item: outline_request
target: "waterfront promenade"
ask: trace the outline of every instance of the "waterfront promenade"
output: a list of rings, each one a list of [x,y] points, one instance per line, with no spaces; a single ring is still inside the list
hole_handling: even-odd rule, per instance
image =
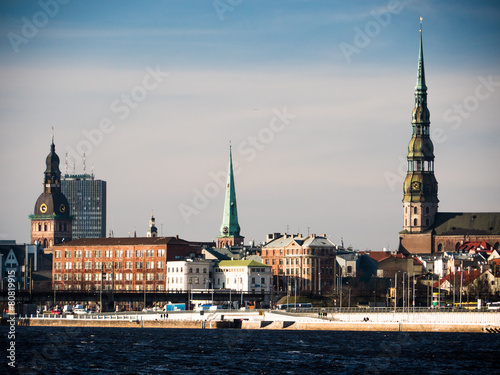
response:
[[[196,312],[191,311],[175,312],[114,313],[59,316],[53,315],[26,316],[18,318],[17,325],[30,326],[130,327],[135,328],[205,328],[279,329],[298,330],[385,331],[454,332],[495,332],[500,331],[500,312],[484,310],[464,311],[446,311],[426,310],[407,311],[383,309],[354,309],[348,312],[337,309],[333,311],[312,309],[311,311],[245,310],[223,310]]]

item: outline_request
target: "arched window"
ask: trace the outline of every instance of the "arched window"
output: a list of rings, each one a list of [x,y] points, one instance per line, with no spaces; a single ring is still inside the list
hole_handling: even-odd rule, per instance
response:
[[[438,252],[442,252],[443,250],[443,245],[440,243],[439,242],[437,249]]]
[[[414,218],[414,226],[415,226],[419,225],[417,223],[417,218]]]
[[[414,207],[414,214],[417,214],[418,212],[417,207]]]
[[[426,207],[426,214],[429,214],[430,210],[429,207]]]
[[[458,241],[455,245],[455,251],[457,251],[460,246],[460,244]]]

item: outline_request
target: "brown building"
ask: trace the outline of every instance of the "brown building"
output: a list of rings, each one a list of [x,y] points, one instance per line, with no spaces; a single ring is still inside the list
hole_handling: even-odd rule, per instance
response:
[[[306,237],[299,235],[293,235],[276,233],[268,235],[268,243],[262,247],[262,262],[267,265],[271,266],[275,284],[278,290],[285,290],[297,286],[297,292],[306,292],[319,293],[326,292],[334,288],[336,269],[336,245],[327,238],[326,235],[318,236],[312,234]]]
[[[142,290],[161,291],[166,289],[166,261],[179,260],[188,257],[192,258],[201,255],[201,247],[177,237],[148,237],[142,238],[132,237],[130,238],[84,238],[54,246],[53,257],[53,284],[55,290],[133,290],[138,291]]]
[[[427,105],[427,88],[425,79],[422,38],[422,30],[420,30],[420,46],[418,64],[417,83],[415,87],[415,105],[412,115],[412,136],[408,146],[408,153],[407,157],[408,165],[407,175],[403,187],[404,194],[403,201],[403,229],[399,236],[399,252],[406,254],[420,254],[456,251],[460,245],[467,241],[486,241],[493,244],[498,249],[500,238],[500,213],[444,213],[438,212],[438,184],[434,174],[434,147],[430,137],[430,114]]]
[[[35,203],[34,212],[30,217],[31,223],[31,244],[37,243],[40,244],[45,248],[49,248],[56,244],[67,241],[71,241],[72,237],[72,219],[70,215],[70,207],[65,196],[61,191],[61,173],[59,169],[59,165],[60,161],[58,156],[55,152],[54,140],[52,138],[51,150],[46,159],[46,169],[44,173],[43,191]]]

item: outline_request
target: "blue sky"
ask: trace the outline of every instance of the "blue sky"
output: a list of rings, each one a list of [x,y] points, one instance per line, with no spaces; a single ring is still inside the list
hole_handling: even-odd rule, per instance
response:
[[[499,211],[498,140],[500,61],[500,8],[495,1],[363,1],[353,2],[331,1],[62,1],[1,1],[0,6],[0,121],[2,128],[0,163],[5,178],[0,183],[4,216],[0,223],[0,239],[30,240],[28,217],[40,192],[45,158],[49,150],[51,127],[55,127],[56,149],[63,161],[69,151],[69,172],[82,172],[81,151],[86,151],[87,171],[94,165],[96,177],[108,181],[108,230],[112,225],[116,236],[126,236],[136,228],[139,235],[143,235],[152,209],[165,235],[178,235],[190,240],[212,240],[217,236],[222,216],[224,194],[215,177],[226,173],[229,141],[233,143],[233,159],[240,164],[236,180],[240,224],[246,239],[261,242],[269,232],[327,233],[337,244],[341,239],[359,249],[396,248],[402,224],[402,184],[417,67],[419,16],[423,17],[425,63],[441,211]],[[144,95],[124,109],[123,97]],[[103,121],[109,124],[109,132],[96,135]],[[275,118],[277,114],[289,113],[284,122]],[[35,24],[35,31],[27,29],[26,22]],[[468,108],[457,113],[457,105]]]

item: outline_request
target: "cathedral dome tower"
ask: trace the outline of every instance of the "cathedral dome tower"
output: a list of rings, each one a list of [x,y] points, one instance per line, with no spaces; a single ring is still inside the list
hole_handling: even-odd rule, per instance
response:
[[[46,247],[51,247],[55,244],[63,242],[70,241],[72,236],[72,219],[70,215],[70,207],[68,201],[61,190],[61,173],[59,169],[60,160],[55,151],[55,146],[53,136],[50,148],[50,152],[46,159],[46,169],[44,173],[43,191],[36,201],[34,209],[34,214],[30,215],[31,225],[31,243],[37,242]]]

